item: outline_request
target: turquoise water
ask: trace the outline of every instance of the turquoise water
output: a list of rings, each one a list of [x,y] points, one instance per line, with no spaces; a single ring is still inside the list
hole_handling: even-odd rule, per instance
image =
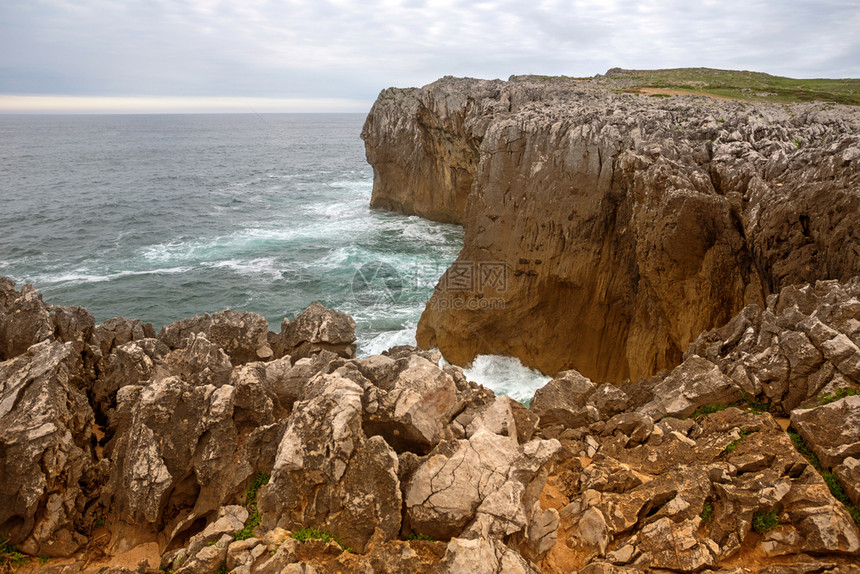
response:
[[[138,317],[157,327],[186,317],[227,308],[263,314],[276,332],[284,315],[292,318],[315,300],[351,314],[356,319],[360,347],[366,352],[381,350],[390,344],[407,341],[437,278],[457,255],[463,241],[461,228],[368,209],[373,177],[359,135],[364,115],[244,115],[84,116],[0,116],[0,230],[0,274],[36,285],[50,303],[84,305],[101,321],[114,316]],[[402,277],[400,291],[371,305],[351,292],[353,277],[365,264],[384,261]]]
[[[415,326],[436,282],[463,246],[461,227],[368,209],[373,178],[359,137],[364,114],[243,114],[219,115],[0,116],[0,275],[36,285],[49,303],[86,306],[100,322],[115,316],[143,319],[159,327],[186,317],[229,308],[260,313],[277,332],[284,316],[292,318],[315,301],[350,314],[356,319],[359,354],[377,353],[394,345],[414,343]],[[476,361],[473,378],[492,387],[495,380],[511,380],[498,391],[528,397],[535,383],[507,359]]]

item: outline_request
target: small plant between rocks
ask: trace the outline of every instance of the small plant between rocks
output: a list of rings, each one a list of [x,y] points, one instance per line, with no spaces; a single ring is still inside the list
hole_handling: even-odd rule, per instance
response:
[[[18,550],[14,545],[9,544],[10,538],[8,534],[0,534],[0,572],[10,571],[14,567],[24,564],[29,561],[29,558]]]
[[[344,552],[351,552],[351,548],[345,545],[341,542],[340,537],[325,530],[311,527],[304,527],[292,533],[292,538],[301,542],[305,542],[309,540],[319,540],[326,543],[333,541],[337,543]]]
[[[254,480],[246,492],[246,507],[249,512],[249,516],[244,527],[233,535],[233,539],[237,541],[241,540],[245,540],[253,536],[253,530],[261,523],[261,516],[257,508],[257,493],[260,488],[269,482],[270,475],[261,471],[255,476]]]
[[[703,524],[709,524],[713,518],[713,513],[714,509],[712,503],[709,501],[705,501],[702,512],[699,514]]]
[[[404,540],[409,541],[428,541],[432,542],[436,541],[434,538],[428,535],[420,533],[411,533],[404,538]]]
[[[758,431],[756,429],[750,430],[741,429],[739,438],[732,441],[726,446],[722,453],[723,454],[729,454],[734,451],[741,442],[748,436],[753,433]]]
[[[766,533],[772,530],[780,524],[776,510],[772,510],[767,512],[761,511],[756,512],[753,516],[752,525],[753,529],[760,534]]]
[[[860,390],[856,389],[841,388],[834,390],[834,393],[828,393],[820,395],[817,402],[819,406],[825,405],[849,396],[853,396],[860,395]]]

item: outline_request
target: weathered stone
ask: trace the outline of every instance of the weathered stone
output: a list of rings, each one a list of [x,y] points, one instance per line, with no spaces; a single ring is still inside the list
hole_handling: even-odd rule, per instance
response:
[[[280,336],[280,349],[279,354],[286,354],[292,357],[293,361],[310,356],[324,349],[335,353],[346,358],[352,358],[355,354],[355,321],[347,315],[324,307],[321,303],[315,302],[292,321]]]
[[[860,457],[860,396],[849,396],[832,403],[810,409],[798,409],[791,412],[791,424],[800,434],[826,468],[831,469],[840,464],[847,457]]]
[[[840,482],[843,486],[853,505],[860,508],[860,460],[853,457],[846,457],[840,465],[836,466],[833,470]]]
[[[273,354],[268,342],[268,324],[262,316],[254,313],[233,311],[228,309],[211,315],[205,315],[179,321],[163,327],[157,338],[173,350],[179,348],[184,340],[194,335],[204,335],[207,339],[222,349],[234,364],[240,365],[250,361],[265,360],[271,358]]]
[[[718,367],[706,359],[693,355],[675,369],[652,390],[655,398],[637,411],[658,420],[661,416],[686,417],[692,415],[698,407],[708,404],[729,404],[743,398],[743,392],[733,381],[720,372]]]
[[[425,454],[442,439],[454,437],[445,433],[447,425],[465,403],[452,376],[421,356],[413,355],[405,360],[405,364],[388,391],[377,387],[369,388],[363,399],[366,414],[364,424],[366,432],[370,434],[380,434],[396,451],[411,450]]]
[[[507,534],[521,530],[526,521],[518,493],[552,457],[560,447],[557,441],[536,441],[520,447],[515,439],[491,433],[481,428],[469,439],[440,445],[414,473],[405,489],[405,506],[412,530],[438,538],[447,538],[459,535],[486,501],[486,515],[496,518],[493,512],[501,512],[499,525],[486,528],[508,530]]]
[[[575,428],[581,426],[585,426],[600,419],[600,412],[592,405],[588,405],[587,401],[596,392],[596,385],[576,371],[570,370],[561,374],[536,391],[529,409],[540,417],[540,426],[549,426],[555,424],[561,424],[567,427]]]
[[[338,534],[345,544],[361,552],[376,531],[383,540],[394,538],[400,529],[401,496],[397,454],[379,437],[366,438],[362,429],[361,387],[351,380],[332,374],[321,377],[319,395],[297,404],[289,419],[278,449],[270,483],[261,490],[260,509],[267,521],[287,527],[317,524]]]
[[[0,364],[0,531],[9,536],[10,543],[33,555],[64,556],[74,553],[87,539],[79,520],[82,507],[94,498],[98,472],[91,442],[94,414],[80,388],[84,386],[82,362],[72,343],[57,343],[46,340],[28,348],[24,353]]]

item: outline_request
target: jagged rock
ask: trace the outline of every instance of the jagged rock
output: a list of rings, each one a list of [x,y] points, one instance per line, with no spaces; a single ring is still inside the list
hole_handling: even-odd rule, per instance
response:
[[[188,337],[182,339],[174,349],[164,357],[163,362],[166,369],[170,374],[194,385],[212,385],[219,387],[228,383],[233,367],[228,356],[221,347],[211,341],[202,333],[190,333]]]
[[[539,426],[545,427],[559,424],[569,428],[585,426],[600,420],[605,420],[625,410],[629,402],[627,394],[616,386],[609,384],[596,385],[573,369],[559,374],[552,380],[536,391],[529,408],[532,412],[540,417]]]
[[[777,410],[790,412],[799,406],[814,404],[816,397],[840,387],[857,388],[860,381],[856,368],[860,363],[860,352],[857,347],[860,306],[857,298],[860,294],[860,277],[845,282],[819,281],[812,285],[787,286],[777,295],[769,297],[767,308],[763,310],[757,306],[749,306],[723,327],[701,334],[686,353],[687,358],[699,355],[713,362],[747,394],[767,401]]]
[[[467,232],[463,251],[439,283],[418,325],[419,346],[439,348],[453,364],[469,364],[477,354],[507,353],[549,374],[573,368],[595,381],[635,380],[679,364],[683,350],[703,330],[722,325],[749,303],[763,305],[766,295],[787,285],[822,278],[847,279],[860,271],[858,223],[860,160],[855,153],[860,133],[857,109],[819,104],[784,106],[679,96],[666,100],[616,93],[620,79],[581,80],[513,77],[508,82],[445,78],[419,89],[382,91],[361,131],[375,176],[371,205],[439,220],[462,222]]]
[[[236,386],[195,385],[172,376],[154,380],[145,385],[124,386],[117,392],[117,412],[110,425],[113,437],[106,447],[106,455],[112,460],[111,479],[106,492],[105,506],[109,509],[117,528],[112,544],[117,547],[133,544],[137,531],[143,535],[156,529],[161,530],[168,541],[187,529],[198,519],[214,512],[239,491],[258,465],[261,453],[251,439],[244,448],[235,419],[239,411]]]
[[[291,363],[292,359],[289,355],[273,361],[266,363],[266,372],[265,383],[268,393],[274,397],[280,408],[290,412],[295,401],[306,399],[307,383],[319,372],[330,373],[343,364],[336,354],[326,350],[323,350],[309,357],[303,358]]]
[[[3,305],[0,309],[0,361],[4,361],[18,356],[26,352],[29,347],[40,342],[54,339],[54,325],[47,305],[43,302],[41,293],[35,290],[31,284],[23,284],[19,293],[14,290],[14,282],[4,278],[2,286],[3,292]]]
[[[107,357],[117,348],[129,342],[147,338],[153,339],[157,336],[154,327],[151,323],[146,323],[137,319],[131,320],[120,317],[107,319],[105,322],[95,326],[93,338],[95,343],[99,348],[103,357]]]
[[[195,334],[202,334],[210,341],[224,350],[234,364],[240,365],[250,361],[267,360],[273,356],[273,352],[268,342],[268,324],[262,316],[249,312],[237,312],[229,309],[209,315],[205,315],[183,320],[164,326],[157,338],[173,350],[181,347],[184,340]]]
[[[188,552],[189,558],[183,561],[175,570],[176,574],[209,574],[218,570],[219,566],[224,563],[227,556],[229,542],[232,538],[225,534],[218,539],[216,544],[205,546]]]
[[[317,353],[321,350],[327,350],[346,358],[352,358],[355,354],[355,321],[348,315],[326,308],[316,301],[292,321],[280,335],[278,350],[279,355],[290,355],[294,361]]]
[[[453,377],[420,355],[412,355],[400,366],[401,370],[390,386],[383,387],[373,386],[368,388],[363,398],[364,408],[367,414],[364,425],[368,434],[380,434],[396,451],[409,450],[426,453],[443,438],[454,438],[446,433],[446,427],[453,417],[464,405],[464,398]]]
[[[440,566],[442,573],[450,574],[535,574],[535,570],[522,557],[499,541],[481,538],[469,539],[453,538],[448,544],[445,555]]]
[[[185,550],[188,556],[195,556],[201,549],[215,541],[221,540],[225,535],[229,535],[229,539],[232,540],[232,535],[243,528],[248,517],[249,513],[247,509],[241,506],[232,505],[223,507],[218,510],[217,518],[205,527],[203,531],[191,537]],[[222,546],[226,548],[227,544]]]
[[[105,414],[116,406],[116,394],[119,389],[127,385],[139,385],[156,376],[158,366],[170,352],[168,347],[156,339],[152,338],[142,338],[117,346],[104,361],[101,376],[94,382],[92,390],[92,399],[100,412]]]
[[[414,473],[405,489],[405,506],[412,530],[440,539],[459,535],[470,521],[475,520],[473,527],[485,535],[503,536],[522,530],[526,523],[526,509],[522,508],[522,493],[544,464],[561,448],[557,441],[533,441],[520,447],[515,439],[493,434],[481,428],[470,439],[440,444]]]
[[[0,364],[0,532],[8,534],[11,543],[32,555],[69,556],[87,541],[86,530],[79,521],[82,510],[95,495],[99,474],[91,444],[94,413],[81,389],[85,386],[82,361],[73,344],[53,342],[47,340],[30,347],[21,354]]]
[[[846,457],[839,466],[836,466],[833,470],[840,481],[854,506],[860,507],[860,460],[853,457]]]
[[[398,457],[392,448],[379,436],[366,438],[362,429],[362,388],[354,382],[337,374],[318,375],[319,394],[295,405],[279,445],[270,483],[261,491],[260,508],[265,520],[287,528],[314,525],[336,532],[344,543],[361,552],[377,530],[382,540],[395,538],[400,529],[401,492],[398,476]]]
[[[686,360],[651,390],[654,399],[639,409],[639,413],[658,419],[664,416],[685,417],[692,415],[698,407],[708,404],[729,404],[743,398],[743,391],[732,380],[727,377],[711,362],[698,356],[692,356]]]
[[[860,457],[860,395],[846,397],[829,404],[810,409],[799,409],[791,412],[791,423],[818,457],[824,467],[831,469],[842,463],[846,457]]]

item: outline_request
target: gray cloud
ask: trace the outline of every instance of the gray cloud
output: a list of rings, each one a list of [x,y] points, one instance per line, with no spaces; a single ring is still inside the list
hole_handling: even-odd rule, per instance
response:
[[[372,99],[383,87],[421,85],[447,74],[492,78],[524,73],[589,76],[615,66],[638,68],[702,66],[747,69],[797,77],[860,77],[860,6],[856,1],[666,0],[489,0],[474,2],[458,0],[374,0],[359,3],[346,0],[119,0],[5,0],[0,16],[0,93],[161,96],[261,96],[283,98],[331,98]]]

